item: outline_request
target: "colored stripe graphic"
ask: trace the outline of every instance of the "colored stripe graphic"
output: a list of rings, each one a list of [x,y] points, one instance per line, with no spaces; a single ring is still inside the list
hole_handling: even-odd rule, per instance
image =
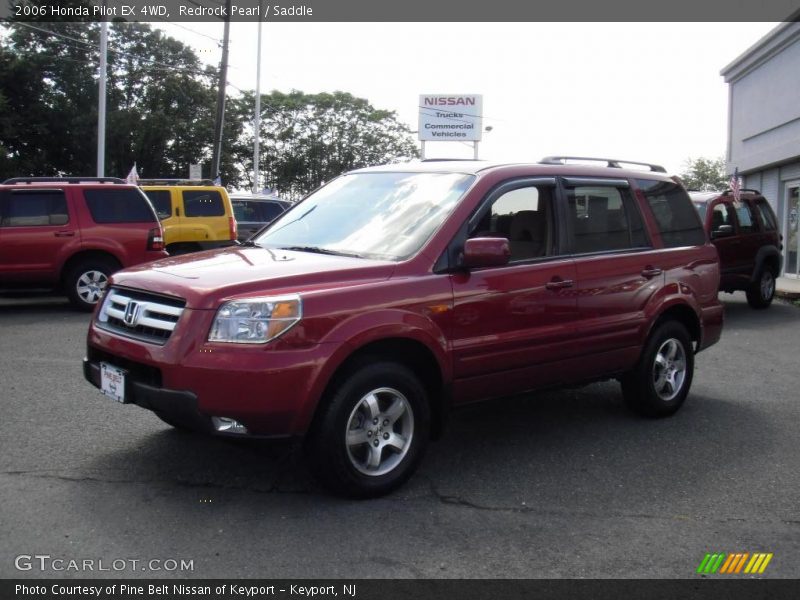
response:
[[[697,573],[706,574],[738,574],[743,572],[746,574],[762,574],[773,557],[774,553],[755,553],[751,554],[746,552],[744,553],[706,553],[696,571]]]

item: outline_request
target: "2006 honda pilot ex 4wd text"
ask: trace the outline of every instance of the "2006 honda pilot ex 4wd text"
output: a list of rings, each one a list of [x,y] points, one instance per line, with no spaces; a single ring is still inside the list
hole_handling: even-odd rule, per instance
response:
[[[563,157],[549,157],[540,163],[495,165],[474,161],[429,162],[366,168],[340,176],[289,209],[264,232],[244,245],[167,259],[116,273],[91,323],[84,369],[86,378],[114,399],[149,409],[172,426],[232,436],[280,437],[301,435],[313,470],[330,489],[352,496],[376,496],[399,486],[417,468],[430,438],[440,432],[450,407],[539,388],[618,378],[626,401],[634,410],[649,416],[667,416],[682,406],[692,382],[695,353],[719,341],[724,313],[717,297],[719,261],[684,188],[653,164],[640,169],[603,159],[602,166],[571,163]]]

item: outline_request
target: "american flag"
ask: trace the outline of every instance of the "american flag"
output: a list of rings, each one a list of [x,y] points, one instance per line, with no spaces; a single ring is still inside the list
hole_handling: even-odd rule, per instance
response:
[[[740,200],[741,190],[738,171],[738,167],[737,167],[729,182],[729,186],[733,194],[734,202],[738,203]]]
[[[131,184],[138,185],[139,179],[140,179],[136,167],[136,162],[133,166],[126,178],[126,183]]]

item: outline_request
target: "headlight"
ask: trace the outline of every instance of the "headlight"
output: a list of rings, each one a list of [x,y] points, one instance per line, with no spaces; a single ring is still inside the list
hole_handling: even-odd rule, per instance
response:
[[[270,297],[231,301],[222,305],[217,312],[208,337],[208,341],[250,344],[261,344],[271,341],[287,331],[302,318],[302,301],[298,294],[278,297]]]

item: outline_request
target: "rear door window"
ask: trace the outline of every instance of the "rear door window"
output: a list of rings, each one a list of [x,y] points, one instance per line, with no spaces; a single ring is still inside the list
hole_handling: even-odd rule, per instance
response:
[[[599,184],[567,187],[567,206],[573,241],[573,252],[579,254],[609,251],[643,247],[648,245],[641,217],[634,206],[628,188]]]
[[[698,213],[684,189],[679,185],[673,182],[644,179],[639,179],[635,182],[643,194],[652,212],[661,234],[662,240],[665,247],[677,247],[699,245],[705,244],[706,236]]]
[[[93,220],[97,223],[120,223],[153,222],[155,218],[152,208],[143,193],[136,189],[87,189],[83,191],[86,203]]]
[[[751,207],[746,201],[741,201],[736,209],[736,213],[739,224],[739,233],[752,233],[758,229]]]
[[[69,218],[66,200],[63,190],[13,190],[8,193],[4,193],[0,198],[0,225],[7,227],[56,226],[64,225],[69,222]]]
[[[225,210],[221,194],[217,191],[212,190],[208,191],[183,191],[184,209],[185,217],[202,217],[225,216]]]
[[[166,190],[148,190],[145,193],[153,205],[154,208],[159,219],[165,219],[171,217],[172,215],[171,193]]]

